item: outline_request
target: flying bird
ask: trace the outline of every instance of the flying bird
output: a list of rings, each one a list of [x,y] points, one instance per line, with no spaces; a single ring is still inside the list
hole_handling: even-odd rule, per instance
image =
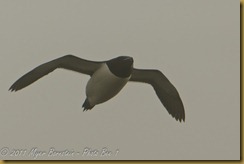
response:
[[[90,75],[90,78],[86,86],[86,97],[85,101],[82,107],[85,109],[82,111],[90,110],[96,105],[107,101],[119,93],[122,88],[126,85],[128,81],[146,83],[151,85],[156,93],[159,99],[166,109],[167,109],[168,113],[178,121],[185,121],[185,113],[183,104],[178,92],[171,82],[167,78],[161,71],[153,69],[138,69],[133,67],[134,62],[132,57],[126,56],[121,56],[105,61],[91,61],[87,60],[71,55],[65,55],[65,56],[55,59],[49,62],[43,64],[35,68],[18,79],[9,89],[11,91],[17,91],[31,84],[39,79],[44,76],[58,68],[62,68],[78,72],[84,74]]]

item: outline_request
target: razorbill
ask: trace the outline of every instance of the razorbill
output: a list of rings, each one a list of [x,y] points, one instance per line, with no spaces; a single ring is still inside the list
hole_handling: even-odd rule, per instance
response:
[[[92,109],[96,105],[104,102],[110,99],[119,93],[120,90],[125,86],[128,81],[148,83],[153,87],[157,95],[161,102],[170,114],[177,120],[181,121],[185,121],[185,113],[182,101],[177,90],[165,76],[159,70],[147,69],[139,69],[133,68],[133,58],[128,56],[120,56],[107,61],[101,61],[103,62],[85,60],[72,55],[65,55],[65,56],[55,59],[49,62],[43,64],[35,68],[18,79],[9,89],[11,91],[17,91],[29,85],[44,76],[53,71],[57,68],[62,68],[70,70],[89,75],[91,76],[86,86],[86,99],[83,105],[84,111]]]

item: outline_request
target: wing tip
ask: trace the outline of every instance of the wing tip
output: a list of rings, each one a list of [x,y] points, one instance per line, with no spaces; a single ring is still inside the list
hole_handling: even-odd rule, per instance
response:
[[[17,88],[14,84],[7,90],[11,92],[15,92],[21,89],[19,88]]]
[[[12,92],[16,92],[16,90],[12,88],[9,88],[8,91]]]
[[[185,123],[185,118],[180,118],[179,121],[183,123]]]
[[[181,122],[179,123],[183,122],[181,123],[185,122],[185,115],[180,116],[176,115],[173,115],[171,114],[172,117],[176,119],[174,120]]]

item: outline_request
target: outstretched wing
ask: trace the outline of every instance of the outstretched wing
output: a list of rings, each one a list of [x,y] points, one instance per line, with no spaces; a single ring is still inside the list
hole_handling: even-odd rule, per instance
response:
[[[24,75],[15,82],[9,89],[11,91],[17,91],[31,84],[39,79],[44,76],[53,71],[57,68],[62,68],[75,71],[81,73],[89,75],[91,75],[101,66],[102,62],[97,62],[85,60],[72,55],[65,55],[65,56],[55,59],[49,62],[43,64],[35,68],[29,72]]]
[[[152,85],[158,97],[169,113],[171,115],[177,120],[181,121],[181,120],[185,121],[185,113],[183,104],[178,92],[174,86],[171,83],[160,71],[156,70],[149,70],[133,69],[132,75],[130,79],[130,81],[141,82],[147,83]]]

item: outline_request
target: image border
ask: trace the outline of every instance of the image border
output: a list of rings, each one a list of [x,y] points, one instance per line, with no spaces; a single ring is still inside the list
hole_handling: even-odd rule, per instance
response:
[[[243,144],[242,140],[243,134],[243,122],[242,117],[243,119],[243,114],[242,110],[243,106],[242,96],[243,92],[242,84],[243,80],[243,64],[242,66],[243,60],[243,56],[242,58],[243,53],[242,49],[243,45],[243,34],[242,30],[243,26],[243,10],[244,0],[240,0],[240,160],[181,160],[183,161],[177,160],[127,160],[73,160],[75,161],[69,160],[63,160],[65,161],[57,160],[42,160],[44,161],[36,160],[20,161],[14,160],[10,160],[0,161],[0,164],[6,164],[4,163],[11,164],[18,164],[22,163],[35,164],[35,163],[42,164],[53,164],[64,163],[62,164],[71,163],[77,163],[88,164],[109,163],[125,163],[130,164],[145,163],[143,164],[150,163],[162,163],[166,164],[168,163],[172,164],[187,163],[199,163],[206,164],[204,163],[213,164],[219,164],[226,163],[230,164],[235,163],[242,163],[243,161]]]

